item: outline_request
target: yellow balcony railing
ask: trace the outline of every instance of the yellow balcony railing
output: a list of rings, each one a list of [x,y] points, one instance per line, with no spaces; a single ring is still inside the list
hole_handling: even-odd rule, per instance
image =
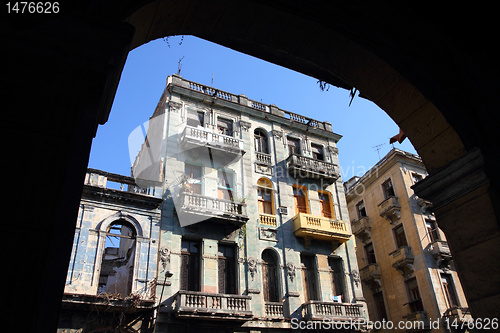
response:
[[[313,239],[330,241],[335,240],[341,242],[345,242],[352,236],[347,222],[315,215],[303,213],[299,213],[293,217],[294,233],[297,237],[301,237]]]

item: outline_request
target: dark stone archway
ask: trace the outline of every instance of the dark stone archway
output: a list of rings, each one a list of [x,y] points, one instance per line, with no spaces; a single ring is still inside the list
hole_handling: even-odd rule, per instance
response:
[[[347,89],[354,87],[385,110],[406,133],[427,166],[430,176],[416,188],[417,193],[435,202],[439,225],[447,234],[470,305],[476,317],[500,317],[500,281],[499,178],[496,172],[499,150],[495,131],[499,123],[496,98],[498,65],[493,59],[493,46],[487,35],[494,31],[487,9],[454,8],[451,15],[448,8],[430,8],[421,3],[416,7],[410,4],[387,5],[378,2],[272,1],[148,1],[130,0],[119,4],[109,1],[79,1],[61,8],[59,14],[41,15],[2,15],[2,33],[4,60],[5,111],[3,119],[7,150],[4,154],[8,195],[7,206],[6,271],[15,273],[9,292],[10,308],[17,312],[30,300],[30,316],[22,322],[23,328],[35,331],[54,331],[70,253],[75,221],[92,139],[99,124],[105,124],[128,51],[156,38],[178,34],[192,34],[295,70]],[[20,324],[12,320],[12,328]]]

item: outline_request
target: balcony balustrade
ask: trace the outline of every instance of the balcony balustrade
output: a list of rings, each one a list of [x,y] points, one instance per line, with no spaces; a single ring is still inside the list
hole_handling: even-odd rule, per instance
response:
[[[296,154],[292,154],[286,160],[288,172],[295,178],[321,179],[327,183],[333,183],[338,179],[340,174],[338,166],[335,164]]]
[[[376,290],[381,287],[381,280],[380,282],[381,274],[380,269],[378,264],[376,263],[372,263],[360,269],[360,277],[362,282],[369,286],[372,290]]]
[[[251,296],[207,293],[191,291],[179,291],[176,297],[175,312],[178,317],[189,317],[222,320],[245,320],[250,319],[253,315],[250,306]]]
[[[218,222],[230,222],[242,225],[249,219],[246,210],[246,204],[239,202],[205,196],[197,194],[184,192],[180,196],[180,202],[175,206],[180,207],[180,214],[191,214]]]
[[[413,267],[414,257],[410,246],[403,246],[390,253],[392,267],[393,267],[400,271],[403,276],[408,276],[412,274],[414,270]]]
[[[216,133],[209,128],[195,127],[187,125],[186,126],[181,136],[181,143],[184,149],[188,150],[193,149],[199,150],[201,148],[212,149],[213,157],[225,159],[241,156],[245,153],[243,144],[243,140],[227,135]]]
[[[351,236],[349,228],[345,221],[339,220],[303,213],[299,213],[293,217],[294,231],[295,236],[299,237],[303,237],[307,239],[314,239],[328,241],[346,242]]]
[[[320,301],[308,301],[302,305],[303,313],[303,318],[307,320],[333,320],[331,321],[340,320],[338,321],[354,320],[353,321],[366,319],[363,312],[363,305],[361,304],[328,302]]]
[[[277,226],[277,222],[276,215],[273,215],[261,213],[259,215],[259,223],[265,225],[275,227]]]
[[[365,216],[351,222],[352,230],[352,232],[364,242],[368,241],[371,237],[371,226],[369,218]]]
[[[278,319],[284,319],[283,304],[284,303],[276,302],[265,302],[265,315],[267,318]]]
[[[394,223],[398,220],[399,220],[401,216],[400,212],[401,208],[399,201],[397,197],[391,196],[393,197],[389,197],[383,201],[378,205],[379,215],[388,220],[389,222]]]
[[[402,316],[406,321],[413,322],[413,324],[407,326],[412,328],[406,331],[408,332],[416,331],[420,332],[421,331],[430,329],[430,321],[426,311],[417,311],[419,312],[414,312],[407,315]]]
[[[443,267],[448,266],[452,258],[451,252],[449,248],[448,243],[445,241],[437,240],[432,243],[431,244],[431,252],[434,258],[437,262],[438,267]]]
[[[272,166],[271,155],[266,153],[256,152],[256,163],[261,165]]]

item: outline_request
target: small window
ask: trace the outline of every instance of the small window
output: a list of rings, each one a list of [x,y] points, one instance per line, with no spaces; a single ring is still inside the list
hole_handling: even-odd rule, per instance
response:
[[[397,247],[399,248],[403,246],[408,246],[403,225],[400,225],[394,229],[393,230],[396,242]]]
[[[376,263],[376,259],[373,245],[371,242],[364,247],[367,259],[367,263],[369,264],[373,264]]]
[[[189,110],[187,112],[187,125],[195,127],[201,126],[202,128],[204,125],[204,116],[205,118],[204,112],[201,111]]]
[[[450,274],[442,273],[441,274],[441,280],[443,287],[444,292],[449,305],[449,307],[456,307],[460,306],[455,289],[452,276]]]
[[[263,290],[263,294],[265,302],[280,302],[280,290],[278,270],[278,260],[275,253],[271,249],[267,249],[262,252],[262,268]]]
[[[407,303],[410,307],[410,312],[412,313],[416,312],[423,311],[423,306],[419,291],[419,290],[416,278],[411,278],[413,279],[410,279],[405,282],[408,295],[409,302]]]
[[[357,204],[356,205],[356,209],[358,214],[358,218],[360,218],[360,219],[367,216],[367,215],[364,202],[362,201],[361,201]]]
[[[308,210],[307,197],[304,190],[302,188],[293,186],[293,190],[294,198],[295,210],[296,214],[301,213],[308,213]]]
[[[321,216],[323,217],[330,218],[334,218],[334,216],[332,212],[331,197],[330,193],[325,191],[320,191],[322,192],[318,192],[319,201],[320,201]]]
[[[438,229],[435,221],[431,220],[427,220],[425,221],[427,232],[429,236],[430,241],[433,242],[439,240],[440,240],[439,233],[439,229]]]
[[[101,263],[98,289],[98,293],[119,294],[127,297],[132,291],[132,287],[136,245],[136,235],[135,230],[124,221],[117,221],[112,224],[107,231],[104,251]]]
[[[218,170],[218,199],[233,200],[234,198],[234,174],[228,171],[222,170]]]
[[[323,148],[321,145],[313,144],[311,144],[312,156],[314,159],[324,161],[324,157]]]
[[[218,287],[219,293],[226,294],[236,294],[236,248],[234,245],[224,244],[218,244]]]
[[[382,186],[385,199],[387,199],[391,197],[395,197],[395,193],[393,187],[393,185],[391,179],[389,179],[383,183]]]
[[[258,188],[257,186],[258,207],[259,213],[266,214],[275,215],[274,208],[274,197],[273,193],[272,184],[268,179],[262,178],[257,181]]]
[[[185,175],[187,179],[185,186],[185,191],[189,193],[200,194],[202,193],[202,168],[199,166],[189,164],[185,164]]]
[[[182,239],[181,244],[181,258],[180,281],[180,289],[183,290],[196,291],[200,291],[200,263],[201,243],[197,241]]]
[[[233,122],[232,120],[218,117],[217,120],[217,129],[219,134],[221,134],[229,136],[233,136]]]
[[[384,301],[383,294],[381,291],[373,294],[374,304],[376,311],[377,318],[375,318],[379,321],[386,320],[388,319],[385,307],[385,303]]]
[[[287,139],[287,143],[288,147],[289,155],[294,155],[292,154],[300,155],[300,140],[295,138],[288,137]]]
[[[258,152],[262,153],[269,154],[268,141],[267,136],[264,132],[264,131],[260,129],[256,129],[254,133],[254,137],[255,151]]]
[[[317,283],[317,275],[315,265],[315,257],[312,255],[306,255],[302,254],[300,255],[302,270],[302,274],[304,293],[304,301],[314,300],[318,300]]]
[[[345,285],[343,269],[343,262],[341,258],[335,258],[331,257],[327,259],[330,273],[332,289],[332,296],[339,296],[343,299],[345,299]]]

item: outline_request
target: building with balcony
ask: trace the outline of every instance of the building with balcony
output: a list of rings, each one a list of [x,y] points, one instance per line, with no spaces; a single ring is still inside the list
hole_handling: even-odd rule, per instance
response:
[[[108,190],[125,199],[115,199],[109,211],[91,215],[82,209],[83,220],[92,215],[92,223],[83,224],[80,230],[103,237],[111,233],[128,244],[105,247],[97,237],[90,243],[79,236],[74,239],[75,262],[86,263],[85,272],[91,279],[80,279],[81,266],[73,265],[68,273],[67,303],[74,307],[79,306],[81,294],[98,299],[104,305],[108,299],[118,303],[133,299],[140,307],[129,307],[143,317],[130,322],[134,329],[154,328],[155,332],[176,331],[274,332],[291,330],[291,320],[343,322],[348,321],[359,322],[368,319],[355,252],[355,246],[338,165],[338,150],[335,146],[341,136],[332,131],[331,125],[238,95],[219,90],[172,75],[167,80],[167,85],[148,124],[145,138],[140,136],[139,152],[132,168],[132,177],[124,177],[130,184],[128,189]],[[89,170],[89,191],[97,191],[100,201],[110,197],[100,185],[107,173]],[[120,232],[112,221],[115,210],[135,212],[137,224],[124,223]],[[148,206],[152,211],[136,208],[126,209],[120,205],[138,205],[137,200],[151,200],[156,206]],[[116,266],[131,256],[131,240],[142,245],[135,249],[134,265]],[[115,293],[116,280],[128,287]],[[66,329],[78,321],[64,321]],[[143,130],[131,133],[132,139]]]
[[[437,225],[431,209],[433,204],[415,196],[411,186],[426,177],[426,169],[418,156],[393,148],[389,153],[362,177],[354,177],[344,183],[352,230],[356,237],[356,251],[364,295],[367,301],[371,321],[389,320],[395,323],[403,321],[412,322],[422,322],[421,331],[448,332],[447,322],[453,321],[459,311],[467,312],[467,303],[444,235]],[[430,321],[442,320],[439,328],[430,325]]]

